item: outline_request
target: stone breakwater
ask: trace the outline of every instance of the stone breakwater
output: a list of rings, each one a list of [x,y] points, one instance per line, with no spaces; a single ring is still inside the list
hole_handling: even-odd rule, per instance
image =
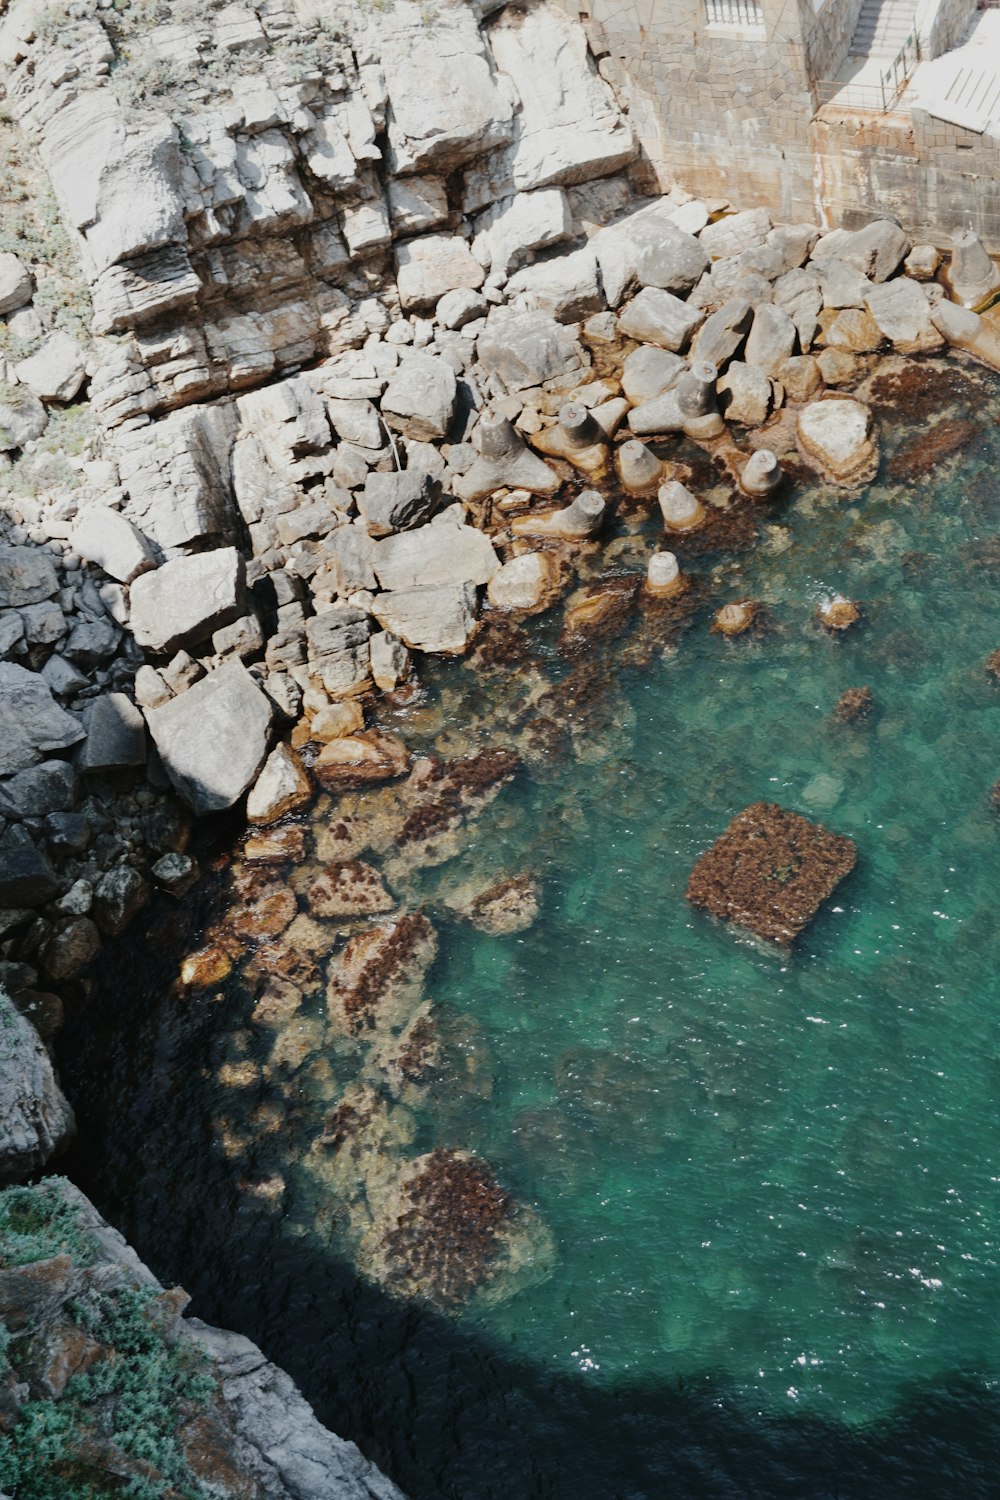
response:
[[[6,480],[0,549],[0,977],[45,1036],[59,1021],[58,985],[77,976],[148,900],[154,884],[180,897],[198,874],[186,847],[190,817],[239,804],[261,824],[300,804],[316,783],[332,791],[404,773],[406,749],[379,725],[379,702],[413,698],[421,655],[464,653],[480,629],[480,609],[527,615],[554,603],[612,511],[609,483],[662,508],[664,547],[648,560],[646,593],[666,598],[686,585],[673,548],[714,537],[804,467],[848,488],[873,476],[880,451],[863,385],[886,349],[912,356],[954,348],[1000,367],[1000,339],[985,305],[996,290],[996,270],[972,235],[957,245],[941,285],[937,250],[912,244],[891,218],[828,234],[680,190],[645,198],[630,127],[578,28],[557,6],[334,8],[310,16],[275,5],[160,11],[137,0],[124,8],[10,4],[0,24],[10,152],[26,188],[44,170],[86,285],[44,257],[45,227],[35,222],[37,257],[2,257],[8,342],[0,390]],[[566,635],[580,638],[617,608],[609,590],[571,602]],[[716,482],[701,488],[668,451],[681,436],[701,448]],[[716,626],[736,632],[732,608]]]

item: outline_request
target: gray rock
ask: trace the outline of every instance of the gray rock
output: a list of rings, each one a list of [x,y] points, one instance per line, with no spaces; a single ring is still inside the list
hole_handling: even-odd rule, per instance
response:
[[[4,660],[15,654],[23,654],[24,642],[24,624],[19,612],[14,609],[0,613],[0,660]]]
[[[246,661],[261,656],[265,646],[264,636],[260,621],[255,614],[249,613],[213,632],[212,639],[213,650],[219,658],[236,655]]]
[[[84,728],[77,719],[58,706],[46,681],[38,674],[11,663],[0,663],[0,775],[10,775],[34,765],[47,753],[68,748],[84,737]]]
[[[374,549],[374,568],[381,588],[389,590],[467,583],[485,585],[500,567],[500,562],[488,538],[475,527],[443,523],[428,525],[389,537],[376,543]]]
[[[96,924],[82,913],[78,918],[51,935],[44,944],[40,955],[44,969],[51,978],[61,981],[74,977],[96,957],[101,947],[100,935]]]
[[[153,546],[140,530],[122,514],[104,505],[93,505],[84,508],[77,516],[70,534],[71,545],[80,556],[95,564],[111,577],[127,585],[143,573],[156,568],[157,560]]]
[[[780,308],[770,304],[764,304],[757,307],[746,343],[745,358],[748,365],[756,366],[770,376],[775,376],[780,365],[795,352],[797,330],[790,316]]]
[[[306,628],[306,642],[310,669],[320,678],[328,695],[334,698],[353,695],[367,689],[371,685],[369,640],[371,629],[370,619],[364,611],[347,607],[331,609],[308,620]]]
[[[705,226],[698,237],[705,252],[713,259],[738,254],[765,243],[771,229],[771,220],[767,209],[758,208],[727,215]]]
[[[77,779],[75,770],[68,761],[52,760],[27,768],[0,784],[0,814],[14,820],[39,817],[55,812],[69,810],[76,801]]]
[[[369,400],[352,400],[328,398],[326,404],[327,412],[332,428],[341,441],[372,450],[380,449],[384,442],[377,409]]]
[[[752,364],[732,361],[724,376],[718,381],[719,410],[727,420],[749,426],[759,426],[766,420],[770,410],[772,395],[771,381],[762,369]]]
[[[381,409],[387,423],[406,437],[421,440],[441,439],[446,436],[453,417],[457,391],[457,382],[454,370],[443,360],[424,353],[412,352],[403,356],[383,395]]]
[[[405,310],[430,308],[446,293],[458,289],[479,289],[486,277],[486,271],[470,250],[465,239],[457,235],[424,235],[416,239],[399,243],[395,246],[396,280],[401,306]]]
[[[67,633],[66,619],[58,603],[54,599],[23,607],[20,612],[24,631],[24,638],[28,645],[53,645]]]
[[[660,395],[634,407],[628,414],[628,424],[631,432],[637,436],[648,436],[682,430],[686,420],[678,402],[676,388],[671,388]]]
[[[142,714],[123,692],[112,692],[99,695],[89,705],[84,720],[87,736],[79,754],[79,768],[90,774],[146,764],[145,728]]]
[[[147,905],[150,899],[150,888],[138,871],[126,864],[104,874],[95,888],[93,908],[94,916],[100,930],[107,936],[114,937],[121,935],[141,909]]]
[[[48,1054],[30,1022],[20,1015],[6,994],[0,991],[0,1031],[4,1037],[0,1060],[0,1177],[7,1181],[20,1179],[41,1168],[74,1131],[73,1112],[59,1088]]]
[[[19,381],[43,402],[69,402],[76,396],[85,379],[86,369],[84,354],[76,340],[60,329],[50,335],[35,353],[15,365],[15,372]]]
[[[528,266],[511,276],[504,291],[512,305],[546,313],[561,323],[573,323],[603,309],[605,304],[599,280],[597,263],[592,249],[586,247],[579,250]]]
[[[234,547],[173,559],[155,571],[141,575],[132,585],[130,599],[133,632],[138,643],[153,652],[165,654],[184,644],[194,644],[209,637],[216,629],[238,618],[245,609],[245,572],[243,559]]]
[[[931,320],[931,308],[926,294],[920,284],[908,277],[902,277],[874,286],[865,298],[865,304],[879,330],[899,352],[908,354],[942,349],[945,341]]]
[[[621,382],[624,394],[635,405],[652,399],[673,388],[681,374],[687,367],[685,362],[680,356],[656,347],[641,347],[631,352],[623,362]]]
[[[167,704],[146,711],[147,724],[165,769],[176,790],[196,813],[218,811],[232,806],[254,781],[266,757],[273,707],[242,663],[234,661],[223,665]]]
[[[897,271],[911,248],[911,241],[904,231],[893,220],[881,218],[873,221],[858,231],[836,230],[820,239],[812,251],[812,259],[818,262],[830,257],[836,257],[876,283],[884,282]]]
[[[26,829],[16,825],[8,827],[0,839],[0,908],[42,906],[59,892],[60,882],[46,855],[37,845]]]
[[[40,602],[54,597],[59,591],[59,578],[50,554],[34,547],[0,546],[0,608],[15,608]]]
[[[7,314],[23,306],[31,299],[33,292],[33,282],[31,274],[13,252],[1,252],[0,257],[0,314]]]
[[[328,566],[335,579],[338,593],[344,596],[375,587],[376,581],[373,566],[373,543],[365,525],[359,522],[341,526],[326,539],[326,551],[329,559]]]
[[[669,292],[658,288],[644,287],[627,305],[619,316],[619,328],[626,335],[643,343],[651,344],[668,351],[679,352],[687,347],[692,336],[704,321],[704,313],[690,306]]]
[[[160,857],[151,867],[151,872],[158,885],[171,894],[178,897],[183,895],[194,886],[199,877],[199,869],[196,859],[184,853],[168,852]]]
[[[378,538],[421,524],[429,519],[437,505],[438,487],[429,474],[419,468],[389,473],[371,472],[367,477],[363,492],[357,496],[358,508],[372,537]]]
[[[493,308],[477,341],[477,357],[484,370],[497,376],[509,392],[530,388],[584,367],[585,361],[582,349],[573,331],[541,312],[502,307]]]
[[[74,811],[50,814],[45,818],[45,835],[49,848],[55,852],[79,854],[88,848],[94,836],[94,829],[88,816],[84,813]]]
[[[810,348],[818,328],[818,316],[823,304],[823,294],[817,276],[810,270],[799,268],[788,272],[777,280],[773,289],[773,303],[789,316],[794,323],[802,350]]]
[[[676,293],[687,292],[698,282],[708,267],[709,258],[699,241],[676,226],[669,217],[673,207],[664,200],[596,232],[591,243],[599,264],[605,296],[610,307],[616,307],[638,285],[653,286]]]
[[[435,586],[408,588],[380,594],[373,605],[373,611],[380,624],[411,648],[429,653],[458,653],[465,649],[475,625],[476,589],[471,583],[452,583]]]
[[[45,430],[48,419],[44,406],[26,387],[2,382],[0,386],[0,450],[9,451],[23,448],[25,444],[38,438]]]
[[[477,218],[473,249],[479,260],[490,264],[493,272],[504,275],[524,261],[529,254],[569,239],[573,234],[573,218],[563,189],[552,187],[529,193],[519,193],[491,207]]]
[[[836,309],[859,308],[864,306],[865,298],[873,285],[867,276],[837,257],[829,257],[815,262],[811,268],[815,270],[823,295],[823,307]]]
[[[446,292],[440,299],[435,310],[436,321],[444,328],[451,330],[460,329],[473,320],[486,315],[489,305],[479,292],[471,289],[457,289]]]
[[[716,312],[708,317],[695,336],[690,355],[692,362],[706,362],[722,369],[740,348],[750,328],[753,318],[753,309],[747,300],[736,298],[728,302]]]
[[[410,665],[409,654],[401,641],[389,631],[382,631],[373,635],[370,642],[372,677],[376,687],[385,692],[391,692],[409,675]]]
[[[388,182],[386,192],[389,211],[394,231],[401,235],[422,233],[443,223],[449,216],[447,194],[442,180],[436,176],[405,179],[392,179]]]
[[[111,620],[105,617],[101,619],[82,619],[73,626],[62,648],[62,654],[78,666],[87,669],[94,668],[111,656],[117,648],[121,633]]]

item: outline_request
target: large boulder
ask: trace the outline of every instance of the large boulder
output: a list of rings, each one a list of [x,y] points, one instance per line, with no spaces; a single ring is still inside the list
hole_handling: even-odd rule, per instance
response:
[[[574,331],[542,312],[497,306],[490,314],[477,342],[477,357],[484,370],[495,375],[510,392],[530,388],[585,367],[585,356]]]
[[[645,287],[630,301],[619,316],[619,328],[622,333],[642,343],[651,344],[668,351],[678,352],[686,348],[694,334],[704,320],[704,312],[692,307],[671,293],[655,287]]]
[[[150,542],[138,528],[124,516],[107,506],[98,504],[86,507],[77,516],[70,535],[71,544],[79,555],[122,583],[129,584],[141,574],[155,568],[157,564],[156,554]]]
[[[36,439],[44,432],[48,419],[44,406],[26,387],[3,382],[0,386],[0,450],[7,451],[22,449],[27,443]]]
[[[242,663],[233,660],[207,675],[184,693],[162,705],[146,710],[147,724],[166,771],[176,790],[197,814],[218,811],[232,806],[255,780],[266,758],[273,706]]]
[[[691,356],[692,362],[706,362],[720,369],[736,354],[750,329],[754,315],[750,302],[741,298],[733,298],[708,317],[696,334],[692,345]]]
[[[797,329],[789,314],[778,307],[765,303],[756,308],[745,348],[745,359],[748,364],[756,366],[770,376],[775,377],[780,366],[794,353],[797,338]]]
[[[637,285],[655,287],[675,293],[685,293],[696,285],[710,264],[708,255],[698,239],[680,228],[674,221],[675,206],[664,199],[598,231],[591,242],[600,267],[605,296],[610,307],[617,307]]]
[[[445,293],[459,288],[478,289],[486,278],[485,269],[471,252],[466,240],[459,235],[431,234],[400,243],[395,247],[396,281],[401,305],[404,310],[433,307]]]
[[[575,323],[604,308],[605,304],[599,281],[597,264],[593,251],[587,247],[528,266],[512,275],[504,288],[511,305],[540,311],[551,316],[561,323]]]
[[[371,620],[364,611],[348,607],[337,607],[309,619],[306,628],[307,649],[310,668],[321,681],[327,694],[334,698],[352,696],[371,687],[369,639],[371,634]]]
[[[61,330],[55,330],[34,354],[16,364],[15,371],[19,381],[43,402],[69,402],[78,393],[87,373],[83,351],[72,336]]]
[[[57,704],[47,683],[40,675],[13,663],[0,663],[0,775],[11,775],[37,763],[48,753],[68,748],[84,737],[84,729],[80,721]]]
[[[443,523],[434,523],[380,540],[374,548],[374,569],[381,587],[387,590],[466,583],[477,585],[486,584],[500,568],[500,562],[489,539],[475,527]]]
[[[142,574],[131,586],[131,626],[137,643],[155,653],[169,654],[182,645],[196,644],[212,635],[215,630],[238,619],[245,609],[245,570],[243,560],[236,548],[229,547],[174,559],[152,572]]]
[[[0,609],[19,608],[53,598],[59,592],[59,579],[51,555],[34,547],[0,546]]]
[[[80,752],[80,769],[85,772],[105,772],[144,764],[146,760],[146,739],[142,715],[131,700],[122,692],[108,692],[100,695],[91,701],[85,716],[87,738]]]
[[[884,282],[897,271],[911,247],[911,240],[898,224],[889,219],[876,219],[858,231],[835,230],[819,239],[812,252],[812,260],[819,262],[832,257],[841,260],[856,271],[877,283]]]
[[[0,1179],[7,1181],[20,1179],[40,1169],[74,1131],[73,1113],[58,1084],[47,1052],[30,1022],[22,1017],[4,992],[0,990],[0,1024],[4,1041],[0,1065]]]
[[[31,299],[33,292],[33,280],[31,274],[15,254],[11,252],[0,252],[0,314],[7,314],[21,307]]]
[[[506,274],[518,265],[531,253],[565,241],[574,234],[573,219],[565,192],[557,186],[526,193],[519,193],[500,202],[477,217],[473,249],[479,259],[489,264],[494,273]]]
[[[41,906],[53,898],[59,890],[59,880],[46,854],[40,849],[26,829],[16,825],[8,828],[0,839],[0,907],[10,909]]]
[[[529,9],[507,8],[490,30],[490,42],[498,67],[513,80],[521,102],[517,136],[511,157],[514,186],[521,190],[556,184],[575,184],[616,171],[633,159],[637,145],[608,85],[599,77],[589,54],[583,28],[552,0],[543,0]]]
[[[446,361],[422,352],[411,352],[402,357],[383,395],[381,409],[386,423],[406,437],[419,441],[442,440],[447,434],[453,417],[457,391],[456,373]]]
[[[404,588],[379,595],[373,606],[373,611],[380,624],[399,638],[410,648],[430,653],[460,653],[465,649],[475,625],[476,613],[476,589],[471,583],[447,583],[436,586]]]
[[[880,333],[891,342],[898,351],[906,354],[940,350],[944,345],[944,338],[932,322],[930,303],[921,285],[909,277],[901,277],[891,281],[873,286],[865,299],[865,304]]]
[[[358,509],[365,522],[369,535],[377,539],[422,523],[429,519],[437,503],[437,488],[431,476],[425,470],[411,469],[389,473],[372,472],[368,475],[363,491],[357,495]]]

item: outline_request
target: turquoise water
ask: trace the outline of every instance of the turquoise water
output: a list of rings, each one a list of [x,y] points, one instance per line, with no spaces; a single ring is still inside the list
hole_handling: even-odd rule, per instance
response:
[[[980,433],[960,454],[912,482],[890,478],[887,459],[950,407],[954,389],[910,405],[910,421],[883,409],[884,477],[861,496],[801,483],[763,522],[761,545],[751,556],[690,562],[706,584],[705,604],[681,642],[647,652],[639,622],[574,666],[592,679],[563,752],[535,760],[480,819],[461,859],[421,877],[427,901],[465,870],[532,871],[541,883],[541,916],[526,932],[490,938],[432,908],[441,944],[428,989],[462,1037],[468,1072],[418,1110],[413,1150],[460,1145],[477,1151],[549,1228],[556,1249],[548,1275],[495,1307],[476,1304],[446,1320],[337,1280],[335,1325],[325,1328],[321,1288],[349,1250],[314,1231],[323,1195],[303,1165],[303,1143],[315,1129],[309,1085],[277,1134],[253,1137],[243,1161],[220,1153],[217,1120],[269,1104],[266,1087],[233,1104],[205,1076],[254,1045],[238,986],[225,1000],[137,1005],[120,973],[102,979],[64,1062],[88,1126],[78,1169],[159,1268],[200,1292],[204,1314],[242,1318],[330,1410],[417,1495],[570,1495],[590,1400],[607,1416],[649,1406],[649,1392],[719,1401],[742,1433],[776,1434],[786,1420],[814,1422],[818,1452],[870,1438],[919,1391],[944,1396],[959,1380],[989,1412],[1000,1369],[1000,984],[1000,827],[989,794],[1000,773],[1000,691],[982,664],[1000,644],[1000,499],[997,383],[959,391],[958,414],[975,409]],[[858,865],[791,952],[769,948],[688,907],[683,892],[693,863],[741,807],[763,798],[800,812],[856,840]],[[397,718],[417,743],[441,743],[511,736],[509,708],[528,679],[505,673],[481,683],[470,665],[450,665],[430,675],[430,705]],[[623,1428],[602,1451],[611,1473],[628,1471],[637,1443],[653,1468],[592,1493],[640,1495],[707,1494],[795,1493],[811,1463],[794,1455],[761,1489],[696,1461],[688,1476],[650,1460],[658,1439]],[[538,1388],[529,1402],[556,1458],[514,1478],[486,1479],[473,1463],[517,1441],[496,1416],[516,1380]],[[708,632],[712,608],[741,596],[767,603],[773,627],[754,641],[727,641]],[[133,1032],[113,1070],[117,1092],[87,1079],[113,989]],[[838,590],[864,604],[863,627],[833,640],[814,625],[815,603]],[[288,1182],[283,1218],[265,1223],[238,1189],[249,1168]],[[649,519],[621,517],[618,567],[649,552],[657,536]],[[991,1493],[968,1448],[955,1438],[948,1473],[968,1493]],[[522,671],[564,675],[553,623],[538,622],[536,659]],[[867,684],[876,708],[863,724],[833,720],[841,692]],[[468,1351],[491,1369],[489,1395],[469,1396]],[[177,927],[161,920],[152,948],[176,964]],[[676,1459],[677,1427],[656,1407],[664,1442]],[[360,1361],[382,1373],[350,1397]],[[271,1289],[283,1315],[252,1310]],[[827,1480],[814,1493],[868,1493]]]

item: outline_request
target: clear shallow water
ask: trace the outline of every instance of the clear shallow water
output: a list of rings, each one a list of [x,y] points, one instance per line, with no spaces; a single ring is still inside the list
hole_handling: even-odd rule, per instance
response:
[[[176,963],[179,933],[168,927],[110,976],[67,1033],[65,1068],[88,1126],[76,1170],[156,1268],[197,1292],[196,1311],[243,1326],[292,1369],[325,1417],[363,1442],[417,1496],[560,1495],[741,1494],[915,1492],[992,1494],[988,1454],[997,1432],[992,1390],[1000,1372],[1000,1034],[998,1028],[1000,833],[988,794],[1000,771],[1000,693],[982,667],[1000,641],[997,452],[993,390],[978,411],[982,434],[963,454],[912,485],[886,481],[857,498],[797,485],[757,554],[719,580],[713,604],[748,594],[770,605],[777,628],[755,643],[721,641],[701,618],[677,650],[638,669],[617,665],[608,732],[579,734],[583,758],[555,759],[507,789],[480,822],[465,863],[534,871],[543,886],[540,920],[520,935],[492,938],[434,915],[442,941],[429,992],[467,1027],[478,1085],[442,1092],[420,1117],[415,1149],[463,1144],[486,1156],[505,1185],[536,1208],[557,1245],[553,1273],[499,1306],[441,1318],[359,1285],[336,1242],[304,1234],[323,1205],[297,1158],[302,1113],[235,1163],[219,1150],[220,1094],[202,1070],[230,1056],[240,1001],[156,1004],[147,994]],[[682,894],[693,862],[742,806],[764,797],[813,817],[857,841],[859,866],[790,954],[767,949],[689,909]],[[810,622],[816,599],[837,589],[865,604],[865,628],[831,641]],[[249,1166],[288,1178],[288,1217],[278,1224],[238,1188]],[[877,708],[868,724],[835,724],[831,710],[845,687],[870,686]],[[489,701],[466,666],[437,671],[435,688],[453,705]],[[894,419],[888,449],[934,418],[923,414],[905,431]],[[127,1027],[108,1071],[106,1026]]]

